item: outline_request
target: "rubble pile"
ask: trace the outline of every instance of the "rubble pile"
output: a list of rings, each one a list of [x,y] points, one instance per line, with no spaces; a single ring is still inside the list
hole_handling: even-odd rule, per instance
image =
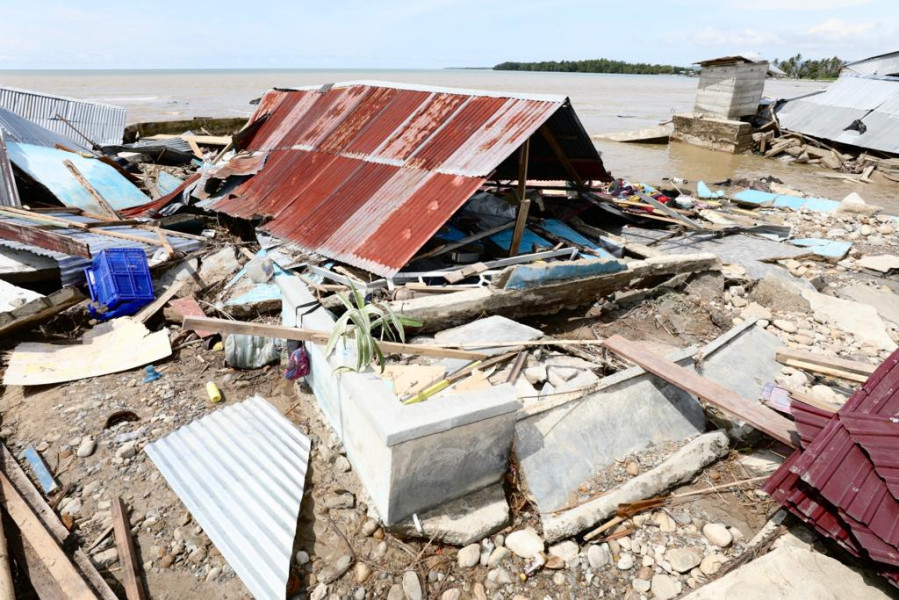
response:
[[[674,189],[612,179],[598,154],[566,143],[582,134],[569,103],[545,100],[530,129],[511,132],[460,167],[409,132],[429,160],[408,162],[400,147],[383,146],[396,156],[335,151],[357,138],[355,115],[319,146],[308,141],[327,128],[288,127],[278,102],[358,92],[361,105],[388,92],[415,104],[418,90],[348,83],[328,90],[274,90],[235,140],[193,132],[161,134],[109,150],[123,169],[55,147],[15,148],[10,157],[49,153],[74,178],[63,187],[34,188],[47,173],[15,171],[18,203],[0,205],[0,277],[4,298],[4,347],[0,479],[10,582],[17,594],[93,597],[346,598],[424,599],[581,598],[670,599],[722,588],[773,555],[838,573],[843,584],[877,595],[892,580],[891,546],[876,523],[837,496],[854,483],[822,476],[836,434],[853,436],[865,419],[857,405],[888,375],[898,356],[899,219],[853,195],[841,200],[811,197],[768,178],[710,186],[671,179]],[[888,491],[891,480],[878,471],[896,452],[889,423],[877,421],[888,443],[845,454],[846,464],[870,464],[871,479]],[[478,92],[434,90],[447,104],[480,100]],[[792,546],[795,537],[835,539],[842,547]],[[798,495],[829,500],[826,520]],[[796,464],[809,471],[809,482],[788,479]],[[758,575],[759,590],[780,580],[773,573]],[[892,402],[896,390],[881,385],[882,402]],[[877,497],[888,509],[896,500],[885,492]]]

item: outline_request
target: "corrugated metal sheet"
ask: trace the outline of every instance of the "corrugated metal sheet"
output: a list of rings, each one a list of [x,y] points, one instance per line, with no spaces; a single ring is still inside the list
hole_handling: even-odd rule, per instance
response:
[[[15,142],[55,148],[59,146],[90,154],[94,154],[93,150],[84,144],[83,140],[79,143],[59,134],[44,128],[8,110],[0,108],[0,128],[6,132],[6,138],[8,142]]]
[[[115,169],[99,160],[52,148],[27,144],[9,143],[8,148],[10,159],[24,174],[45,188],[65,206],[82,209],[96,214],[103,214],[104,210],[64,164],[64,160],[70,160],[84,177],[105,200],[115,209],[123,209],[142,205],[149,202],[150,198],[142,192]]]
[[[81,145],[87,143],[83,137],[74,131],[65,121],[70,123],[92,142],[98,144],[118,144],[122,142],[126,118],[126,110],[122,107],[7,87],[0,87],[0,107],[7,109],[28,120],[65,137]]]
[[[12,167],[8,154],[4,130],[0,127],[0,205],[11,207],[21,207],[21,203],[15,181],[14,173]]]
[[[895,76],[899,75],[899,51],[897,51],[857,61],[844,65],[844,72],[862,76],[881,75]]]
[[[186,426],[147,446],[145,451],[182,501],[255,598],[260,599],[284,600],[310,449],[310,440],[265,400],[257,396],[244,402],[224,408]]]
[[[798,451],[766,482],[765,489],[772,497],[823,534],[834,539],[854,555],[874,560],[891,583],[899,584],[899,461],[899,351],[895,351],[838,412],[826,419],[821,411],[794,401],[792,410],[802,439],[803,450]]]
[[[546,124],[582,178],[609,180],[601,159],[566,98],[558,96],[535,96],[368,82],[348,82],[325,89],[314,87],[292,90],[272,90],[262,98],[251,122],[268,117],[243,143],[245,149],[269,153],[264,168],[249,180],[201,205],[242,218],[262,216],[271,218],[263,229],[309,250],[388,277],[398,271],[489,177],[518,179],[518,148],[531,137],[529,173],[531,179],[566,179],[570,176],[543,137],[533,135]]]
[[[881,77],[860,77],[845,74],[823,91],[788,101],[778,108],[777,116],[783,128],[826,140],[892,153],[899,153],[899,78]],[[859,119],[867,128],[864,133],[847,128]]]
[[[6,247],[53,259],[60,269],[61,284],[65,286],[74,285],[84,281],[84,269],[92,263],[91,259],[73,256],[10,240],[0,239],[0,246]],[[73,239],[88,245],[92,255],[109,248],[137,247],[143,249],[150,258],[160,246],[153,244],[142,244],[137,242],[90,232],[90,230],[54,228],[53,232]],[[166,236],[174,250],[184,253],[192,252],[202,247],[202,242],[189,238],[181,237],[171,233]],[[159,240],[154,232],[127,226],[103,228],[110,231],[118,232],[154,240]],[[52,212],[45,214],[87,223],[98,221],[86,216]],[[3,215],[0,220],[16,224],[35,225],[36,223],[25,218],[20,219]]]

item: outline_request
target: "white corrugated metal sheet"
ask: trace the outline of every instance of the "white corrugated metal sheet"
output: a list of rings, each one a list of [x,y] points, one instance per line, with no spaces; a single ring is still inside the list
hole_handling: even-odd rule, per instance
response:
[[[899,75],[899,51],[890,53],[869,58],[849,63],[844,66],[844,72],[863,76],[878,75]]]
[[[241,403],[224,408],[194,422],[147,446],[145,450],[170,485],[256,599],[284,600],[310,449],[310,440],[263,398],[256,396]]]
[[[11,111],[24,118],[49,130],[64,136],[80,145],[87,143],[84,137],[97,144],[122,144],[126,118],[126,109],[121,107],[8,87],[0,87],[0,107]],[[73,125],[83,136],[72,129]]]
[[[0,126],[0,205],[12,207],[21,207],[21,203],[16,185],[12,166],[8,154],[4,134],[4,130]]]
[[[844,75],[822,92],[802,97],[786,102],[777,111],[778,120],[783,128],[826,140],[892,153],[899,153],[899,78],[873,76],[867,77]],[[856,121],[861,121],[867,129],[862,133],[853,129],[846,129]]]

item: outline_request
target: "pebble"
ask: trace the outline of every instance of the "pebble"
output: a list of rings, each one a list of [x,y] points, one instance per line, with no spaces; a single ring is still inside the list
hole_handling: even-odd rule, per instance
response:
[[[116,451],[115,456],[122,459],[134,457],[137,452],[137,443],[134,441],[129,441],[124,444]]]
[[[631,569],[634,565],[634,560],[632,555],[627,553],[622,553],[617,563],[618,569],[623,570],[627,570]]]
[[[797,325],[792,321],[785,320],[779,319],[774,319],[772,323],[775,327],[787,333],[795,333],[798,329]]]
[[[110,548],[93,555],[92,560],[97,567],[101,569],[108,567],[117,562],[119,558],[118,551],[116,548]]]
[[[487,561],[487,567],[491,568],[495,567],[510,557],[512,553],[507,547],[497,547],[490,555]]]
[[[626,472],[631,476],[635,476],[639,475],[641,471],[639,463],[635,461],[629,461],[626,465]]]
[[[669,600],[678,595],[679,591],[677,583],[675,579],[667,575],[661,574],[656,574],[651,581],[651,588],[653,591],[653,596],[654,600]]]
[[[544,541],[533,528],[530,527],[510,533],[505,540],[505,546],[514,553],[520,557],[526,559],[532,558],[544,550]]]
[[[339,473],[345,473],[351,471],[351,466],[348,460],[345,456],[338,456],[334,463],[334,469]]]
[[[162,568],[170,568],[177,558],[171,554],[167,554],[161,558],[158,565]]]
[[[559,586],[563,586],[566,582],[566,576],[562,573],[558,572],[553,575],[552,581],[554,585]]]
[[[602,546],[593,544],[587,548],[587,557],[590,567],[596,570],[602,569],[611,562],[611,554],[608,549],[607,549]]]
[[[727,560],[727,558],[720,554],[710,554],[701,561],[699,568],[703,574],[708,576],[716,573]]]
[[[325,495],[323,499],[324,506],[330,509],[349,509],[355,507],[355,496],[349,492],[337,494],[333,493]]]
[[[476,582],[473,586],[472,590],[473,594],[477,600],[487,600],[486,591],[484,585],[480,582]]]
[[[674,532],[676,529],[676,522],[666,511],[659,511],[654,513],[652,517],[653,522],[659,526],[660,531],[665,532]]]
[[[213,567],[208,573],[205,579],[208,582],[214,580],[221,575],[222,571],[221,567]]]
[[[458,564],[462,568],[472,568],[480,562],[480,554],[481,548],[479,543],[473,543],[459,550],[457,557]]]
[[[461,589],[457,588],[453,588],[445,591],[440,595],[440,600],[460,600],[462,593]]]
[[[361,527],[360,532],[363,536],[367,537],[372,536],[377,529],[378,529],[378,525],[376,521],[372,519],[368,519]]]
[[[61,511],[61,515],[67,515],[73,517],[79,516],[83,507],[82,500],[79,498],[74,498],[69,501]]]
[[[651,587],[651,582],[643,579],[638,578],[633,580],[632,585],[635,592],[641,593],[645,593],[649,591]]]
[[[371,567],[367,564],[362,562],[357,562],[354,568],[354,577],[357,584],[362,584],[366,582],[371,575],[372,571]]]
[[[696,550],[685,548],[674,548],[669,550],[665,554],[665,558],[674,570],[680,573],[686,573],[701,563],[701,554]]]
[[[488,572],[488,580],[500,585],[512,584],[513,580],[511,574],[505,569],[501,567],[498,567]]]
[[[725,525],[718,523],[709,523],[702,527],[702,532],[708,541],[717,546],[723,548],[730,546],[733,541],[733,537],[732,535]]]
[[[561,558],[568,563],[573,562],[577,557],[579,553],[579,548],[576,542],[568,540],[555,545],[554,545],[549,548],[549,554],[552,556],[556,556]]]
[[[353,596],[354,600],[364,600],[366,596],[366,591],[364,587],[357,587],[355,591]]]
[[[96,443],[91,436],[85,436],[81,441],[76,451],[76,455],[80,458],[85,458],[91,456],[94,452],[96,448]]]
[[[194,564],[200,564],[205,560],[207,556],[207,550],[203,547],[198,547],[191,552],[188,556],[188,561]]]
[[[402,589],[405,595],[406,600],[422,600],[423,592],[418,576],[414,571],[407,571],[403,574],[402,583]]]
[[[319,583],[310,595],[310,600],[324,600],[328,593],[328,586],[323,583]]]

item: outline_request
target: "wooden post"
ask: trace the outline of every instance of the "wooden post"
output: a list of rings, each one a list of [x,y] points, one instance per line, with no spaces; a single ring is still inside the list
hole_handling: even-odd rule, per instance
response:
[[[98,204],[101,208],[116,220],[121,220],[121,216],[116,212],[90,183],[70,160],[66,158],[63,162],[80,184],[85,188]]]
[[[509,257],[517,256],[525,227],[529,211],[530,201],[526,196],[527,170],[529,158],[529,148],[530,138],[524,142],[520,149],[520,158],[517,193],[519,204],[515,226],[509,250]]]
[[[123,583],[127,600],[145,600],[144,588],[140,576],[138,562],[127,514],[127,510],[121,498],[117,497],[112,503],[111,507],[116,543],[118,549],[119,559],[122,566]]]
[[[0,511],[0,600],[15,600],[14,586],[10,568],[8,547],[2,520],[2,511]]]

